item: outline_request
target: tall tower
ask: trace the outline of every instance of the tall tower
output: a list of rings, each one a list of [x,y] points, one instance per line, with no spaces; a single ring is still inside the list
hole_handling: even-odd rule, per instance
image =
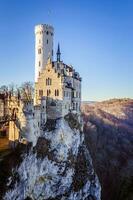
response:
[[[38,78],[40,74],[40,73],[45,66],[46,66],[48,58],[51,58],[49,59],[53,60],[53,42],[54,28],[52,26],[44,24],[40,24],[40,25],[35,26],[35,81],[36,83]]]

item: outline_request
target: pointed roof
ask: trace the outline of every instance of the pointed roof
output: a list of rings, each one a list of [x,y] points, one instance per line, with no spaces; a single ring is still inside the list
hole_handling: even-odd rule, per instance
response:
[[[59,54],[61,54],[60,50],[60,46],[58,42],[57,54],[61,55]]]

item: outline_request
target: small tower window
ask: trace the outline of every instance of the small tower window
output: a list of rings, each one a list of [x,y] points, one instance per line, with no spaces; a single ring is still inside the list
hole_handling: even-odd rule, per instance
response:
[[[48,43],[48,38],[47,40],[47,45]]]
[[[46,34],[48,35],[49,33],[47,30]]]
[[[41,54],[41,48],[38,49],[38,54]]]

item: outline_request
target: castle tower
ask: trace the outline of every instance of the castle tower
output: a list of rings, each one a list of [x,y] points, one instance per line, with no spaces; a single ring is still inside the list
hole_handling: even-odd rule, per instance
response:
[[[37,80],[43,68],[45,68],[47,61],[47,60],[49,57],[52,61],[53,59],[53,37],[54,31],[53,27],[45,24],[42,24],[35,26],[35,82],[37,82]]]

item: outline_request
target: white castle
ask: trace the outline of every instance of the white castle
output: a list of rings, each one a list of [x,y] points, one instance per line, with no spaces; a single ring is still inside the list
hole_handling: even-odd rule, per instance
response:
[[[7,101],[9,110],[13,110],[14,113],[17,119],[17,123],[13,121],[10,121],[9,128],[9,140],[12,141],[20,140],[21,138],[25,138],[29,141],[36,141],[41,134],[42,128],[45,124],[48,119],[56,119],[64,116],[71,112],[75,113],[80,117],[81,93],[81,78],[77,72],[73,68],[71,65],[68,65],[61,61],[61,56],[60,47],[58,43],[57,54],[56,52],[57,57],[56,61],[53,61],[53,42],[54,30],[52,26],[42,24],[35,26],[35,83],[34,102],[26,102],[22,100],[18,100],[14,97]]]
[[[58,108],[58,103],[62,104],[62,110],[61,112],[62,116],[66,115],[68,112],[73,111],[79,114],[80,114],[81,94],[81,77],[80,77],[78,72],[75,71],[71,65],[68,65],[61,61],[61,55],[59,43],[58,45],[57,54],[56,52],[57,57],[56,61],[53,61],[53,42],[54,30],[52,26],[46,25],[37,25],[35,28],[35,89],[34,104],[36,105],[40,105],[42,97],[47,97],[46,99],[56,100],[56,104]],[[50,113],[45,113],[48,114]]]

